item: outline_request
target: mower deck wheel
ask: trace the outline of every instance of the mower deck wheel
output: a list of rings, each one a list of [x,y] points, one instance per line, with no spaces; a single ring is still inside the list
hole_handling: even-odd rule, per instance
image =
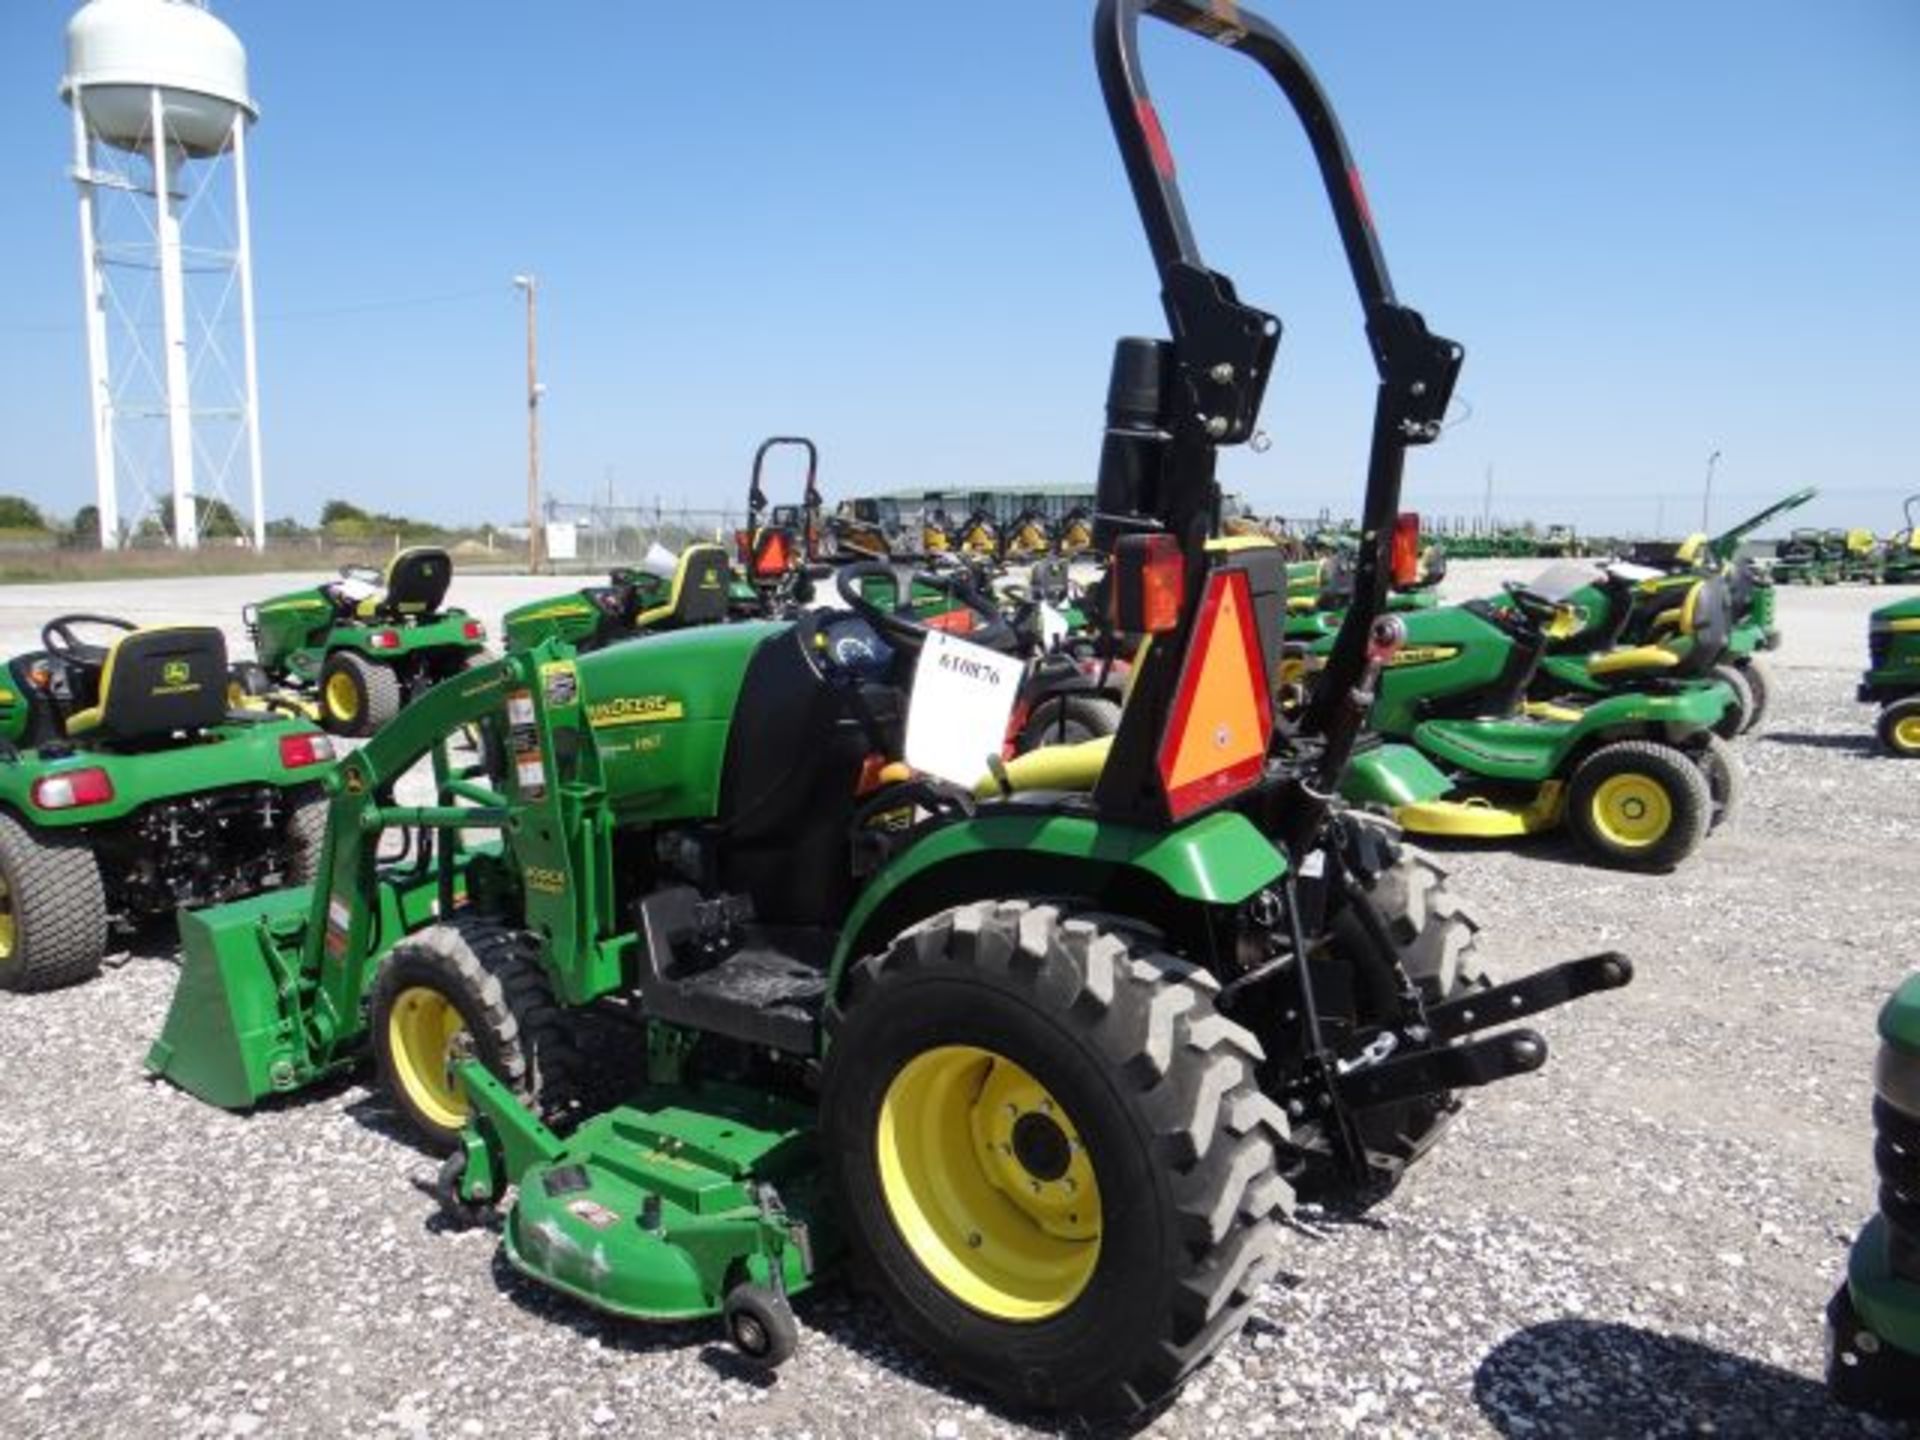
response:
[[[402,692],[398,675],[388,666],[367,659],[354,652],[342,650],[327,657],[319,678],[321,719],[326,729],[348,737],[365,737],[375,732],[399,713]]]
[[[491,1204],[468,1200],[462,1195],[460,1187],[467,1168],[467,1155],[463,1147],[445,1156],[438,1168],[432,1188],[433,1195],[448,1223],[457,1229],[473,1229],[485,1226],[495,1213]]]
[[[728,1291],[723,1300],[723,1322],[728,1339],[744,1358],[759,1366],[771,1370],[783,1364],[796,1353],[799,1337],[797,1321],[787,1300],[769,1288],[755,1283],[740,1283]]]
[[[1920,695],[1893,702],[1884,708],[1879,717],[1876,730],[1880,744],[1887,753],[1895,757],[1910,759],[1920,758]]]
[[[1669,871],[1694,852],[1707,834],[1714,802],[1706,774],[1685,752],[1661,743],[1628,739],[1604,745],[1583,759],[1574,771],[1568,794],[1567,821],[1583,844],[1606,864],[1644,871]]]
[[[0,812],[0,990],[45,991],[90,979],[98,970],[106,948],[108,921],[104,888],[95,857],[84,835],[35,832]]]

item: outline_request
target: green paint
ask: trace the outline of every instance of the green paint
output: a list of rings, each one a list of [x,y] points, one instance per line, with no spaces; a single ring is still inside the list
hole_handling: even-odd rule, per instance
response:
[[[1920,1055],[1920,975],[1909,976],[1888,1001],[1879,1016],[1879,1033],[1887,1043]]]
[[[1349,764],[1341,784],[1341,796],[1351,803],[1361,805],[1383,805],[1394,808],[1443,798],[1452,787],[1445,775],[1413,745],[1381,744],[1359,751]]]

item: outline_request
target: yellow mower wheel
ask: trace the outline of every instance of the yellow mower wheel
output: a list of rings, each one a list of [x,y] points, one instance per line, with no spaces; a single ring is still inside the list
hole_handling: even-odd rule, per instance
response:
[[[1895,702],[1884,709],[1877,725],[1878,736],[1883,747],[1889,754],[1901,758],[1920,758],[1920,697],[1912,697]]]
[[[1669,870],[1692,853],[1706,836],[1713,813],[1713,794],[1706,775],[1688,754],[1670,745],[1631,739],[1601,746],[1578,764],[1568,788],[1567,822],[1580,840],[1604,863],[1639,870]]]
[[[453,1064],[471,1054],[472,1037],[465,1019],[452,1000],[433,987],[416,984],[399,993],[387,1018],[387,1046],[393,1058],[394,1076],[409,1106],[443,1129],[458,1130],[467,1120],[471,1108],[451,1073]]]

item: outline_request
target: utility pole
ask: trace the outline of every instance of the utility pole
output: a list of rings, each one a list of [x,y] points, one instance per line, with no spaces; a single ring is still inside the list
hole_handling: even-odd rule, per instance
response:
[[[1721,451],[1716,449],[1708,456],[1703,494],[1701,529],[1703,533],[1710,533],[1709,515],[1712,483],[1717,462],[1721,457]]]
[[[524,292],[526,299],[526,367],[528,434],[528,482],[527,505],[529,570],[531,574],[540,574],[544,551],[541,515],[541,495],[539,461],[539,404],[545,388],[538,381],[537,356],[537,277],[530,273],[513,276],[513,286]]]
[[[1483,499],[1482,526],[1483,531],[1491,531],[1491,504],[1494,470],[1493,464],[1489,461],[1485,473],[1485,486]]]

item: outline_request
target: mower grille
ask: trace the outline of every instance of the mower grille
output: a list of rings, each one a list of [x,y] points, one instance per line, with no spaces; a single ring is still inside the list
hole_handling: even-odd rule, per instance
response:
[[[1893,637],[1891,631],[1878,631],[1870,633],[1869,642],[1870,668],[1875,670],[1886,668],[1890,658]]]
[[[1875,1100],[1873,1110],[1876,1134],[1874,1157],[1880,1183],[1880,1209],[1888,1225],[1891,1264],[1897,1275],[1920,1282],[1920,1119],[1902,1112],[1880,1098]]]

